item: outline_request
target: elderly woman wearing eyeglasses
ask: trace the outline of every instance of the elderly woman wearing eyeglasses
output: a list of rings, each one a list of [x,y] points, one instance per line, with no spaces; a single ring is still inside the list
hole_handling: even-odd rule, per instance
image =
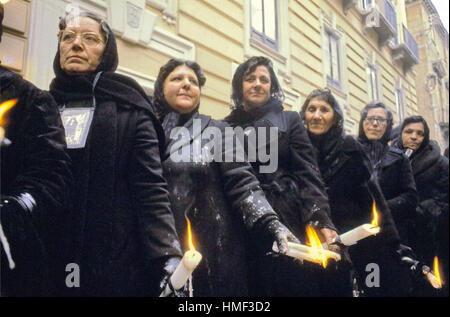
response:
[[[163,132],[144,91],[133,79],[115,73],[118,63],[117,47],[113,32],[104,21],[91,13],[82,13],[77,16],[70,15],[60,20],[59,45],[54,62],[55,78],[51,84],[50,91],[59,105],[63,122],[67,126],[66,133],[69,154],[73,162],[72,170],[75,180],[72,189],[71,216],[68,220],[67,235],[68,263],[73,262],[80,266],[80,296],[158,296],[159,285],[174,269],[182,256],[168,197],[167,185],[163,175],[160,154],[163,144]]]
[[[409,161],[402,151],[394,147],[389,147],[388,142],[391,134],[393,123],[393,116],[391,111],[384,103],[373,103],[366,106],[361,112],[361,118],[359,132],[359,140],[371,161],[372,165],[377,173],[379,182],[397,225],[402,239],[405,243],[408,243],[408,222],[417,204],[418,196],[412,170]]]
[[[388,146],[393,124],[393,116],[391,111],[384,103],[373,103],[366,105],[361,112],[361,119],[359,127],[359,140],[370,160],[374,171],[393,217],[403,243],[410,244],[408,237],[408,230],[410,230],[412,220],[418,200],[418,196],[411,166],[408,159],[401,150]],[[406,296],[408,291],[409,285],[405,282],[400,283],[391,277],[385,284],[386,289],[395,293],[394,295]],[[398,277],[404,276],[403,280],[407,281],[407,277],[401,269],[394,275]],[[394,263],[390,267],[397,267]]]

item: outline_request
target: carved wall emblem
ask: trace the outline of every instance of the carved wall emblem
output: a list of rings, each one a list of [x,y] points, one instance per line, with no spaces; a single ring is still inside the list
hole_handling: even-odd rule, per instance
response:
[[[129,2],[127,2],[127,24],[131,27],[137,29],[139,28],[140,24],[140,22],[143,10],[135,5]]]

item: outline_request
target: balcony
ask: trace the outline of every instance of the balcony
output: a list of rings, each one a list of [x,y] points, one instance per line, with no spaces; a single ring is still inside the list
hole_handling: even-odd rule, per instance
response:
[[[343,10],[345,15],[347,15],[349,10],[357,5],[358,1],[359,0],[343,0]]]
[[[388,0],[372,0],[368,8],[362,11],[363,22],[365,30],[369,29],[373,29],[378,35],[379,41],[379,46],[382,47],[388,44],[391,40],[397,36],[396,25],[397,27],[397,21],[395,9],[391,2]]]
[[[417,43],[406,27],[402,24],[402,30],[403,32],[399,34],[399,37],[392,48],[392,55],[394,61],[402,61],[403,65],[403,70],[405,74],[410,71],[413,66],[419,63],[419,49]]]

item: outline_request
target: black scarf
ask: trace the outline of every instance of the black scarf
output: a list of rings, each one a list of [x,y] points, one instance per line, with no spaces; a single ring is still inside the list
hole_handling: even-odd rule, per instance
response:
[[[114,34],[108,25],[108,38],[102,58],[102,60],[95,72],[82,76],[69,76],[61,69],[60,62],[60,53],[59,46],[54,60],[53,67],[56,76],[50,86],[50,92],[56,100],[58,104],[62,105],[70,101],[76,101],[90,99],[94,96],[97,102],[101,104],[102,101],[114,101],[118,106],[125,107],[137,107],[148,111],[151,117],[160,141],[161,152],[164,141],[164,134],[151,105],[151,102],[142,88],[134,79],[120,74],[115,73],[118,65],[118,54],[116,40]],[[103,72],[102,73],[94,88],[94,80],[99,72]]]
[[[388,150],[388,146],[387,143],[382,142],[379,140],[368,140],[364,134],[364,138],[358,138],[358,140],[362,146],[370,161],[373,168],[377,163],[379,163]]]
[[[198,113],[199,105],[191,112],[186,114],[180,114],[172,110],[167,104],[167,108],[168,107],[164,113],[164,115],[160,117],[160,121],[162,125],[162,128],[165,134],[166,147],[170,141],[170,134],[173,128],[178,127],[184,126],[194,115]]]
[[[107,25],[108,33],[108,38],[101,61],[96,70],[91,74],[79,76],[72,76],[68,75],[61,69],[60,62],[60,54],[59,45],[53,64],[53,68],[56,76],[50,86],[50,90],[56,101],[60,104],[70,101],[75,101],[89,99],[95,94],[96,99],[110,101],[115,101],[119,104],[125,104],[129,106],[136,106],[147,110],[153,114],[153,110],[150,105],[151,103],[144,91],[135,80],[126,76],[115,73],[118,65],[118,54],[116,40],[114,34]],[[94,91],[93,82],[98,72],[103,72]]]
[[[247,126],[252,125],[252,123],[260,119],[268,113],[272,111],[279,112],[283,111],[283,107],[281,99],[271,97],[267,103],[261,106],[251,109],[247,111],[242,107],[237,108],[232,111],[229,116],[228,116],[223,120],[233,126],[240,126],[245,129]]]
[[[316,153],[317,161],[320,170],[323,176],[328,174],[326,171],[334,166],[340,155],[342,149],[342,145],[344,141],[345,132],[341,124],[335,124],[328,132],[322,135],[314,135],[308,131],[308,134]]]
[[[441,155],[439,146],[435,142],[430,140],[429,135],[425,135],[424,139],[422,143],[418,149],[412,153],[412,154],[409,158],[415,179],[419,173],[420,174],[435,164],[439,160]],[[404,152],[408,149],[403,146],[401,135],[398,139],[394,140],[392,146],[396,147]]]
[[[308,129],[308,134],[315,151],[318,165],[323,176],[328,175],[327,171],[333,168],[339,157],[344,140],[345,132],[343,126],[344,116],[341,107],[337,102],[330,104],[334,111],[336,118],[334,125],[324,135],[313,135]],[[304,104],[300,112],[303,121],[305,121],[306,111],[308,105]]]
[[[370,161],[373,168],[378,162],[380,162],[382,158],[386,153],[388,149],[388,145],[387,144],[391,135],[392,127],[391,125],[388,125],[385,132],[382,137],[378,140],[369,140],[366,135],[363,128],[365,117],[362,117],[360,121],[359,126],[358,140],[362,146]]]

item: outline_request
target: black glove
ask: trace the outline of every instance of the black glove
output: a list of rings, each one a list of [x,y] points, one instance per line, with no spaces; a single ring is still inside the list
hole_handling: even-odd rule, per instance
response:
[[[419,262],[416,255],[412,249],[408,246],[402,244],[398,244],[395,249],[394,253],[396,258],[402,266],[406,266],[409,267],[417,262]]]
[[[168,296],[169,297],[188,297],[188,281],[181,289],[177,290],[174,290],[170,282],[170,279],[175,270],[178,266],[181,261],[181,259],[177,257],[172,257],[166,261],[163,268],[164,274],[162,279],[160,283],[160,293],[164,292],[168,286],[170,288],[171,292]]]
[[[0,213],[2,226],[9,241],[24,241],[29,233],[30,226],[32,222],[31,219],[31,211],[34,207],[36,203],[28,203],[31,201],[24,201],[19,197],[6,196],[2,196],[0,202]],[[24,197],[29,197],[24,194]],[[34,202],[34,198],[32,201]]]
[[[395,258],[399,261],[400,265],[408,268],[412,278],[417,281],[424,278],[422,270],[422,266],[423,266],[417,258],[417,257],[413,250],[409,247],[400,243],[396,248],[395,253]]]
[[[279,253],[285,254],[288,249],[288,241],[296,242],[297,243],[301,243],[288,228],[284,225],[277,219],[273,219],[269,222],[268,222],[265,229],[268,232],[272,239],[276,241]]]

